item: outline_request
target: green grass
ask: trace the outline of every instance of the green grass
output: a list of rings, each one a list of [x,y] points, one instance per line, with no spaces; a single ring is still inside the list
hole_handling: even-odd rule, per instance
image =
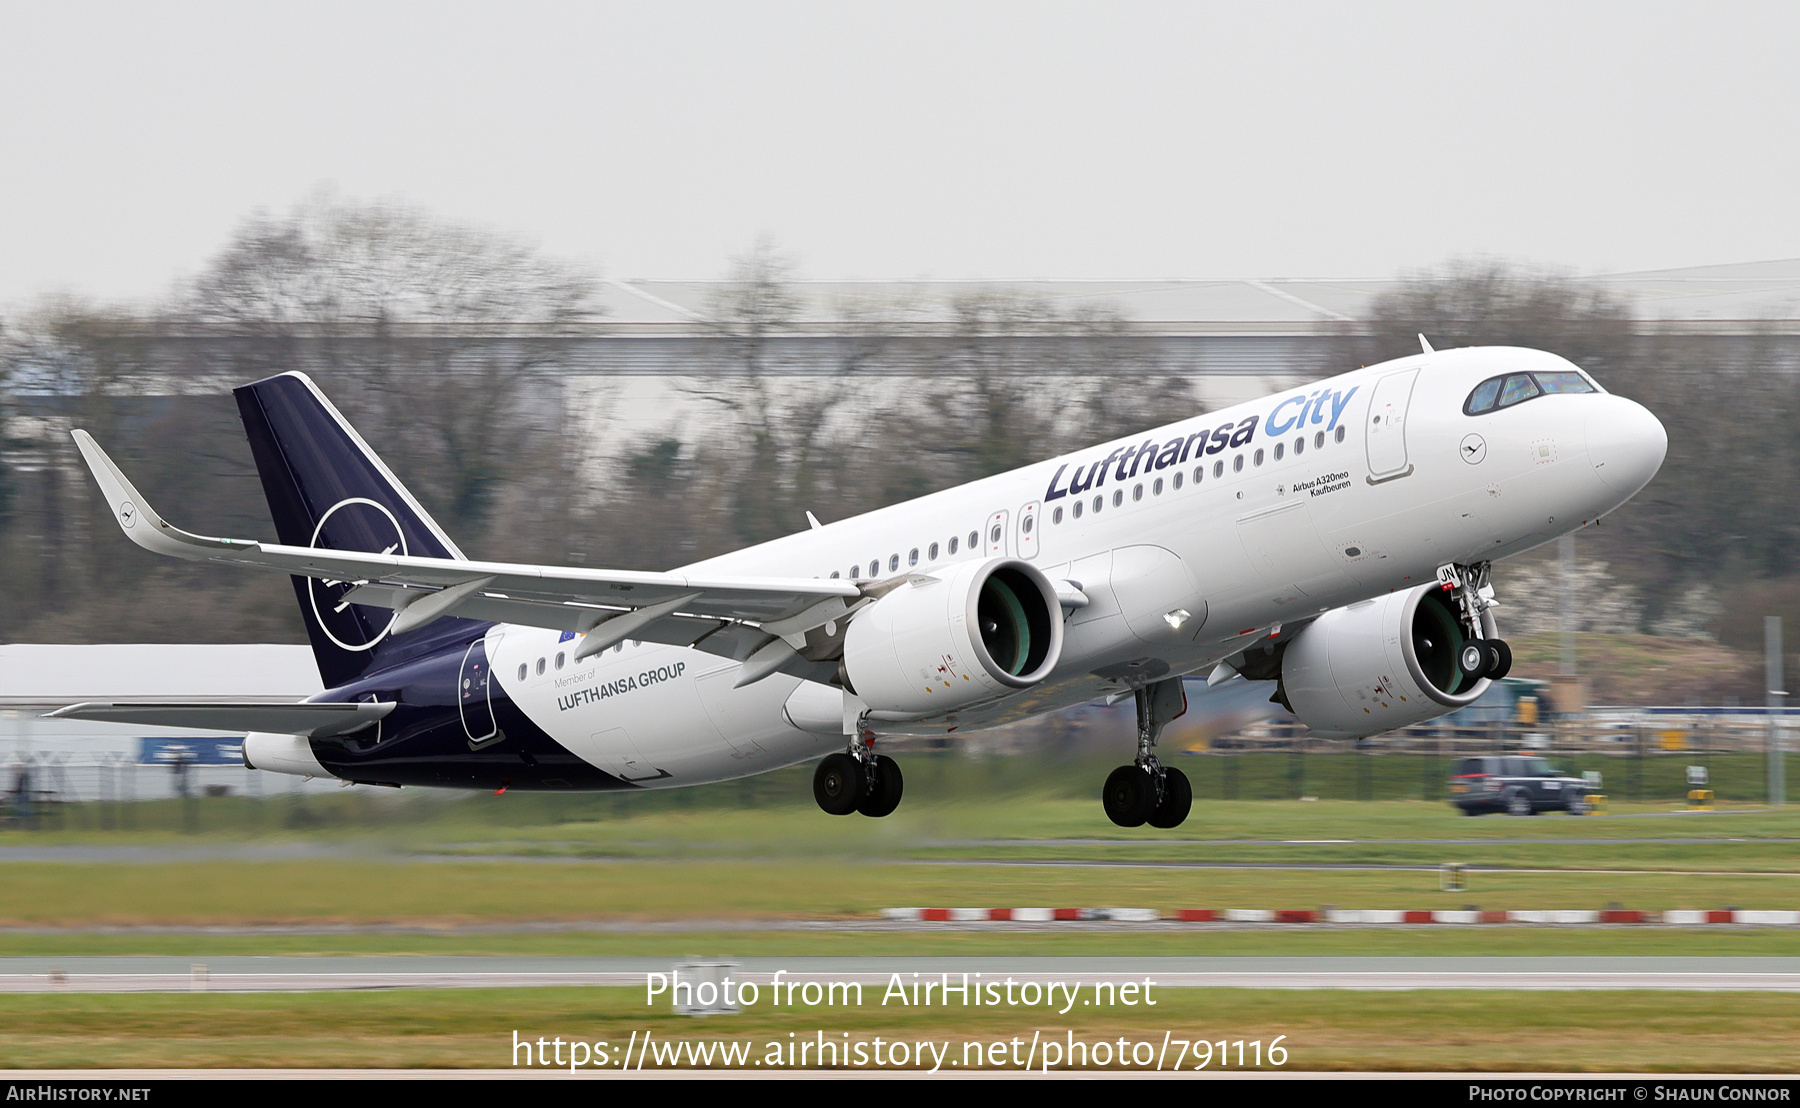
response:
[[[1467,819],[1440,802],[1209,801],[1178,831],[1116,829],[1088,797],[1067,797],[1053,778],[1001,791],[984,803],[917,799],[886,820],[826,817],[807,804],[678,805],[666,797],[472,797],[458,802],[392,803],[352,795],[317,805],[333,821],[304,831],[270,824],[264,832],[76,831],[6,834],[5,844],[169,847],[166,862],[0,861],[0,926],[34,930],[0,936],[0,949],[11,953],[168,952],[189,955],[323,951],[593,953],[685,951],[665,934],[529,933],[538,924],[577,928],[632,921],[678,921],[711,938],[704,950],[798,952],[839,939],[795,931],[752,936],[710,928],[709,921],[863,919],[895,906],[1395,908],[1800,908],[1800,842],[1799,808],[1685,815],[1668,804],[1618,805],[1610,816]],[[1199,932],[1133,935],[1122,942],[1100,934],[859,933],[851,946],[877,953],[941,950],[953,942],[975,949],[1109,950],[1234,951],[1382,952],[1406,948],[1388,932],[1353,930],[1328,939],[1281,931],[1238,938]],[[1484,928],[1453,934],[1402,932],[1451,953],[1525,951],[1551,941],[1570,951],[1789,952],[1800,946],[1800,929],[1749,939],[1722,930],[1561,932]],[[182,850],[289,842],[314,842],[326,857],[278,861],[191,857]],[[1511,867],[1516,871],[1471,873],[1465,893],[1440,893],[1435,866],[1445,860]],[[249,928],[239,936],[97,934],[95,928]],[[266,934],[267,928],[410,928],[406,934],[306,936]],[[1201,868],[1180,863],[1411,866],[1419,869]],[[434,936],[431,932],[470,926],[515,933],[498,949],[483,935]]]
[[[1117,828],[1105,819],[1096,796],[1069,796],[1047,788],[1006,789],[986,798],[937,799],[909,784],[908,801],[884,820],[824,816],[809,799],[752,807],[670,804],[666,796],[595,797],[475,796],[459,800],[345,797],[317,802],[319,825],[303,829],[284,826],[269,813],[240,827],[221,817],[203,817],[196,833],[161,827],[0,831],[0,848],[56,845],[212,847],[304,842],[351,853],[556,853],[598,856],[903,856],[969,840],[1097,839],[1124,844],[1153,840],[1452,839],[1456,840],[1684,838],[1717,844],[1733,838],[1800,838],[1800,804],[1774,810],[1725,802],[1713,813],[1686,813],[1682,802],[1612,802],[1608,814],[1578,818],[1552,812],[1526,819],[1495,815],[1466,819],[1444,801],[1233,801],[1198,798],[1185,825],[1171,830]],[[264,802],[272,810],[289,806],[281,800]],[[252,802],[208,801],[233,806]]]
[[[874,988],[853,1008],[780,1007],[764,1002],[735,1016],[696,1020],[644,1005],[642,991],[624,988],[550,989],[300,994],[0,995],[0,1054],[11,1068],[236,1067],[511,1068],[514,1038],[604,1041],[615,1058],[636,1031],[661,1041],[721,1039],[754,1043],[751,1058],[767,1058],[768,1044],[813,1039],[949,1041],[952,1059],[963,1059],[962,1042],[1031,1041],[1034,1033],[1052,1039],[1149,1041],[1159,1049],[1167,1032],[1175,1039],[1283,1041],[1289,1071],[1368,1070],[1734,1072],[1791,1072],[1800,1068],[1800,1005],[1780,994],[1671,994],[1650,992],[1536,993],[1465,991],[1376,992],[1209,989],[1153,989],[1154,1007],[1092,1006],[1059,1015],[1039,1007],[883,1007]]]
[[[903,750],[908,796],[897,814],[884,821],[822,821],[810,798],[811,766],[792,767],[740,781],[651,793],[455,795],[359,788],[328,797],[207,798],[184,801],[73,804],[46,808],[36,830],[0,827],[0,845],[59,842],[325,841],[390,843],[410,848],[555,838],[554,828],[588,827],[596,841],[618,841],[614,828],[649,829],[699,822],[720,829],[713,841],[731,843],[742,826],[760,847],[774,816],[795,849],[893,840],[892,827],[930,828],[935,836],[1135,836],[1107,824],[1098,807],[1098,787],[1115,760],[1015,757],[979,760],[944,751]],[[1157,837],[1376,837],[1386,828],[1443,828],[1456,822],[1444,788],[1453,757],[1419,754],[1337,753],[1170,756],[1194,784],[1195,813],[1178,833]],[[1600,771],[1615,811],[1670,810],[1684,803],[1686,766],[1706,764],[1720,802],[1754,806],[1765,800],[1761,754],[1707,754],[1653,751],[1638,759],[1623,750],[1552,757],[1566,772]],[[1513,835],[1487,826],[1509,820],[1473,820],[1454,834]],[[1800,761],[1790,757],[1789,795],[1800,812]],[[1323,806],[1309,813],[1290,806],[1301,796],[1317,797]],[[1364,801],[1358,812],[1325,803],[1333,801]],[[1658,836],[1675,821],[1658,821]]]
[[[202,962],[227,955],[464,954],[629,956],[988,955],[1800,955],[1800,928],[1482,927],[1039,930],[734,930],[713,921],[863,920],[892,905],[1384,908],[1800,907],[1799,854],[1800,808],[1674,816],[1672,800],[1615,804],[1611,816],[1465,819],[1439,800],[1200,800],[1179,831],[1121,830],[1104,821],[1087,776],[1024,773],[1019,763],[926,762],[909,777],[909,802],[889,820],[826,817],[812,807],[799,774],[654,797],[480,796],[420,803],[361,789],[307,802],[298,821],[291,798],[139,806],[137,828],[102,828],[100,805],[69,813],[63,829],[0,832],[0,844],[167,847],[165,862],[0,861],[0,955],[167,954]],[[1044,1032],[1160,1040],[1165,1030],[1236,1040],[1287,1036],[1291,1069],[1790,1071],[1800,1065],[1800,1005],[1780,994],[1170,991],[1156,1011],[1115,1009],[1054,1021],[1034,1012],[763,1012],[699,1022],[643,1010],[633,990],[545,989],[268,995],[0,995],[0,1054],[11,1067],[140,1066],[507,1067],[511,1032],[628,1040],[632,1030],[784,1041],[789,1031],[993,1040]],[[1425,869],[1244,869],[977,863],[1002,859],[1024,862],[1214,862],[1415,864]],[[312,843],[325,857],[278,861],[193,857],[186,848],[218,849]],[[1471,873],[1467,892],[1440,893],[1433,865],[1447,859],[1551,871]],[[679,930],[605,930],[671,920]]]
[[[571,864],[518,861],[419,863],[330,860],[290,862],[185,862],[152,865],[13,863],[4,867],[9,896],[0,905],[0,926],[97,926],[438,925],[528,923],[537,921],[869,918],[885,907],[916,905],[1034,906],[1257,907],[1451,907],[1473,902],[1489,908],[1597,908],[1612,902],[1639,908],[1705,907],[1792,908],[1800,905],[1800,878],[1780,875],[1681,875],[1658,873],[1477,873],[1464,893],[1440,893],[1435,871],[1213,870],[1065,865],[847,864],[833,860],[584,862]]]
[[[692,930],[643,932],[569,931],[439,931],[295,933],[88,932],[0,933],[0,956],[177,956],[199,962],[227,956],[366,956],[370,955],[644,957],[886,956],[1351,956],[1587,956],[1800,956],[1800,932],[1775,928],[1671,928],[1629,925],[1604,928],[1423,926],[1351,928],[1290,927],[1166,929],[1147,928],[1007,930],[949,927],[903,931],[708,931]]]

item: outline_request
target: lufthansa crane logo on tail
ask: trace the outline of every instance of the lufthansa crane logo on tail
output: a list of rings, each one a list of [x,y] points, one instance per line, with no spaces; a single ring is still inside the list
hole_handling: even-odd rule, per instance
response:
[[[313,549],[408,555],[405,535],[390,509],[370,499],[357,497],[341,500],[324,513],[315,528],[310,544]],[[397,613],[384,609],[348,604],[344,598],[359,582],[308,578],[308,588],[312,611],[324,634],[341,649],[354,652],[370,650],[388,635]]]

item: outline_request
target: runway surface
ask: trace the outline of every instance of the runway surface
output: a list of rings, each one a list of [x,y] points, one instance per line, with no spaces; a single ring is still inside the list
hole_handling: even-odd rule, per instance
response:
[[[1159,987],[1202,987],[1389,990],[1430,989],[1576,990],[1581,989],[1739,990],[1800,992],[1800,957],[1140,957],[961,957],[746,958],[735,961],[734,979],[766,985],[779,971],[784,981],[838,981],[882,988],[897,974],[905,983],[945,974],[989,982],[1006,979],[1069,982],[1152,980]],[[646,958],[374,956],[364,957],[225,957],[205,959],[156,956],[0,958],[0,992],[297,991],[363,989],[606,985],[645,987],[647,974],[670,972],[674,959]]]

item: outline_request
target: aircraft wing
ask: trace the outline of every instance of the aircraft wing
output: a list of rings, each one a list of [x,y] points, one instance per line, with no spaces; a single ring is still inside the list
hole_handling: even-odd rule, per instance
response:
[[[165,702],[84,702],[48,713],[48,718],[69,718],[103,722],[139,724],[157,727],[181,727],[325,737],[349,733],[376,723],[394,709],[394,703],[297,703],[284,701],[263,703]]]
[[[588,637],[576,653],[578,660],[628,637],[695,647],[746,662],[745,682],[779,671],[816,678],[843,634],[840,619],[866,599],[865,590],[854,583],[835,579],[730,577],[559,567],[318,549],[191,534],[164,521],[86,431],[75,430],[73,436],[127,538],[147,550],[184,559],[250,566],[357,586],[343,602],[395,609],[394,633],[401,634],[446,615],[508,622],[575,632]]]

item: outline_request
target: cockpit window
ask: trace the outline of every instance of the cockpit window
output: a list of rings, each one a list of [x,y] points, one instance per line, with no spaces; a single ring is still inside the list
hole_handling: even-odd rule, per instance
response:
[[[1518,373],[1488,379],[1476,386],[1465,403],[1464,414],[1475,415],[1514,405],[1539,396],[1554,393],[1590,393],[1599,391],[1581,373],[1570,371]]]
[[[1566,372],[1545,373],[1541,372],[1533,375],[1545,393],[1586,393],[1596,391],[1578,372]]]
[[[1529,374],[1516,374],[1508,377],[1503,381],[1498,407],[1507,407],[1539,395],[1542,392]]]

